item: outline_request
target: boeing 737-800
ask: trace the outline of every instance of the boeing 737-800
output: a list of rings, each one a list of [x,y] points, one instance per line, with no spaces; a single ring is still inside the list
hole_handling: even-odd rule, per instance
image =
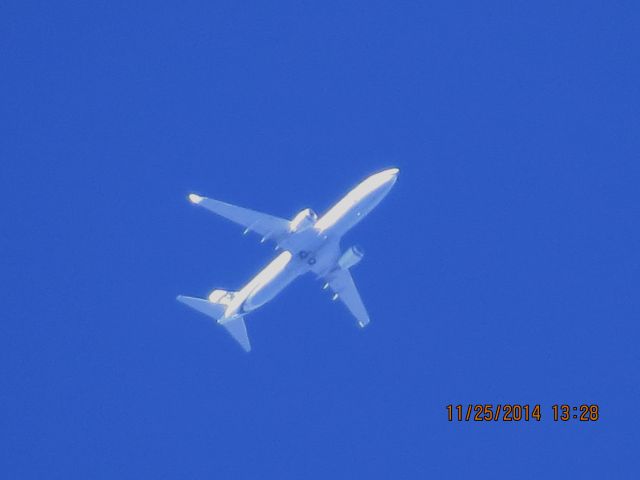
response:
[[[246,352],[251,349],[244,320],[245,315],[271,300],[296,278],[305,273],[312,272],[324,280],[324,289],[331,288],[334,300],[340,299],[355,317],[360,327],[366,326],[370,320],[350,273],[350,268],[359,263],[363,256],[363,250],[354,245],[342,253],[340,242],[343,235],[363,219],[388,193],[397,180],[399,169],[391,168],[369,176],[319,218],[315,212],[308,208],[299,212],[291,221],[193,194],[188,197],[191,202],[245,227],[245,233],[252,231],[262,235],[262,242],[268,240],[276,242],[276,250],[280,251],[279,255],[238,291],[213,290],[206,299],[179,295],[176,299],[192,308],[211,317],[226,329]]]

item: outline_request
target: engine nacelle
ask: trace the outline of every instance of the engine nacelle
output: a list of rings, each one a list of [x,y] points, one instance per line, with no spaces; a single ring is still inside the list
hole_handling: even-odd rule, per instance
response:
[[[316,214],[312,209],[308,208],[301,211],[291,220],[290,225],[290,230],[293,232],[300,231],[310,227],[314,225],[318,218],[317,214]]]
[[[338,261],[339,266],[344,269],[348,269],[354,266],[360,262],[364,256],[364,252],[362,248],[358,246],[353,246],[344,252]]]

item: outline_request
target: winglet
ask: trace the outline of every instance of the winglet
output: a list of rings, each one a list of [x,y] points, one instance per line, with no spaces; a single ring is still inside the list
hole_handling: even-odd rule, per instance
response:
[[[202,196],[192,193],[190,194],[189,194],[188,198],[191,203],[197,204],[201,203],[204,199]]]

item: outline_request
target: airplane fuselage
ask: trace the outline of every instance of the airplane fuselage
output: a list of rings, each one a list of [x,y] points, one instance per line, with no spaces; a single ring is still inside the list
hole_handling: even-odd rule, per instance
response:
[[[390,191],[397,179],[398,169],[392,168],[370,176],[358,185],[333,206],[320,218],[314,224],[293,233],[282,244],[283,251],[245,285],[240,291],[236,292],[225,312],[225,318],[241,316],[263,305],[272,299],[299,276],[311,271],[322,277],[335,267],[340,252],[336,247],[343,235],[370,213]]]

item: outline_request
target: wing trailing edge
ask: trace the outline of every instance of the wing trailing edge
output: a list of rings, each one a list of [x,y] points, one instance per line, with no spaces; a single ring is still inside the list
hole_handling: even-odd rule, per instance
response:
[[[365,327],[370,321],[369,316],[360,296],[349,270],[347,269],[337,268],[324,277],[326,282],[325,288],[330,287],[334,293],[332,297],[333,300],[341,300],[342,302],[356,319],[358,324],[361,328]]]
[[[262,236],[262,241],[272,240],[278,243],[290,235],[290,224],[289,220],[268,214],[230,204],[217,200],[191,193],[188,197],[191,202],[202,207],[243,227],[245,233],[252,231],[257,233]]]

